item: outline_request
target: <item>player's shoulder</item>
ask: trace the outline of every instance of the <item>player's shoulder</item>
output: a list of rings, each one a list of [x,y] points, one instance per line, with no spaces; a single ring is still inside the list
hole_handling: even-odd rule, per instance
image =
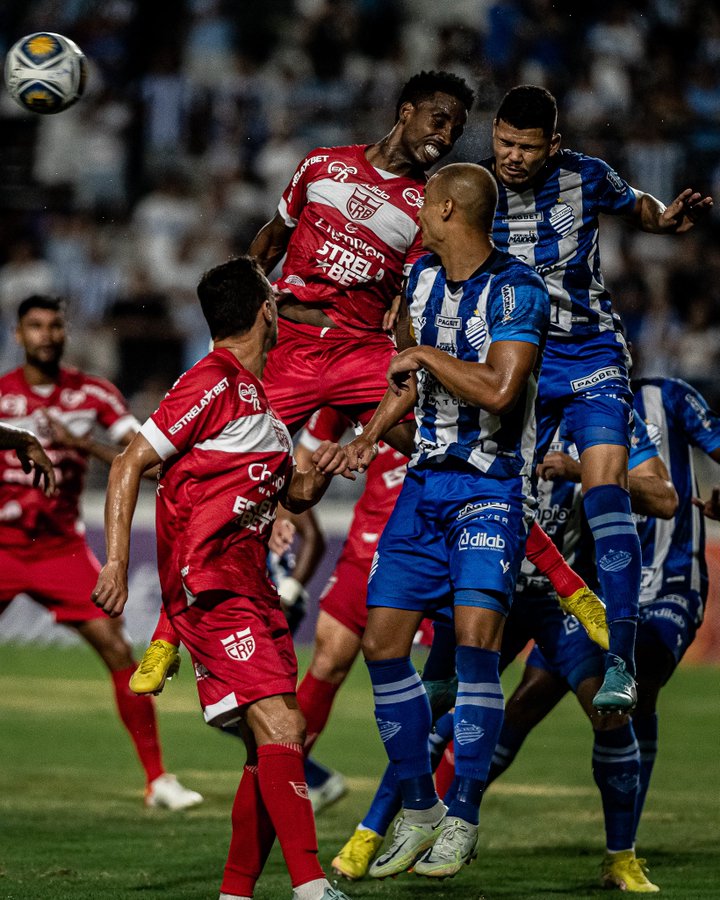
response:
[[[527,286],[541,289],[545,294],[548,290],[543,279],[531,266],[509,253],[496,249],[490,268],[493,275],[500,276],[500,280],[508,281],[517,286]]]
[[[625,188],[624,183],[611,164],[599,157],[589,155],[576,151],[562,148],[554,157],[557,167],[563,170],[575,172],[579,174],[584,184],[590,186],[594,184],[600,184],[608,180],[616,190],[620,191]]]
[[[119,393],[118,389],[107,379],[101,376],[86,372],[74,367],[62,367],[60,375],[60,383],[62,387],[66,387],[72,389],[81,389],[87,387],[95,388],[110,393],[115,394]]]

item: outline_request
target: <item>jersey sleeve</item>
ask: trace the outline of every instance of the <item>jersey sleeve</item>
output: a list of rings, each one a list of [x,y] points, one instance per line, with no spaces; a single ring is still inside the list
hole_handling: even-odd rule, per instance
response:
[[[648,460],[659,456],[658,450],[650,437],[645,423],[640,416],[636,414],[634,418],[633,432],[631,436],[631,444],[628,465],[628,469],[631,470]]]
[[[85,391],[94,398],[97,404],[97,421],[107,432],[108,439],[113,443],[118,443],[129,433],[134,433],[139,430],[140,424],[136,418],[130,412],[124,398],[118,389],[109,382],[102,379],[94,379],[85,385]]]
[[[676,411],[689,442],[709,454],[720,448],[720,417],[710,409],[704,397],[692,386],[680,380],[674,380],[663,389],[671,393],[669,406]]]
[[[158,454],[164,460],[181,453],[219,433],[231,420],[261,410],[255,385],[247,386],[255,389],[254,398],[247,389],[243,396],[238,394],[232,381],[219,367],[208,367],[200,370],[196,367],[184,374],[168,392],[158,408],[142,426],[141,432]]]
[[[630,212],[634,207],[637,197],[633,188],[609,165],[604,160],[589,157],[586,161],[586,170],[583,176],[591,181],[597,206],[597,212],[620,215]]]
[[[422,245],[422,232],[418,226],[416,236],[406,254],[403,269],[403,275],[407,277],[416,261],[429,253]]]
[[[277,209],[288,228],[294,228],[297,224],[307,200],[307,188],[309,180],[316,169],[318,163],[327,161],[328,157],[327,152],[316,148],[301,160],[290,182],[283,193]]]
[[[489,329],[493,342],[506,341],[518,341],[541,345],[549,325],[550,304],[548,290],[543,280],[527,267],[527,272],[518,273],[518,267],[511,268],[507,275],[501,273],[494,277],[492,285],[492,302],[489,306]]]

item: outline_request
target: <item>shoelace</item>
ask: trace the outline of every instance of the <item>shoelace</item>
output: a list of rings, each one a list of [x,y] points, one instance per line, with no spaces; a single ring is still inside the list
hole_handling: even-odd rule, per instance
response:
[[[459,831],[463,835],[469,834],[468,827],[463,823],[456,821],[443,829],[433,848],[441,851],[446,844],[450,845],[450,849],[454,849],[452,846],[452,842]]]
[[[160,645],[153,646],[151,644],[144,656],[140,666],[140,670],[144,675],[150,671],[160,662],[165,651]]]

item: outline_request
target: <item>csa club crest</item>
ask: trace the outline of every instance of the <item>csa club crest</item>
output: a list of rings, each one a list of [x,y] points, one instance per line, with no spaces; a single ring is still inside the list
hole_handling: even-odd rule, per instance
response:
[[[346,208],[351,218],[355,220],[365,220],[370,218],[382,205],[381,201],[375,199],[356,188],[347,202]]]
[[[256,648],[255,640],[251,633],[251,628],[246,629],[236,632],[221,640],[226,652],[231,659],[238,661],[246,661],[252,656]]]

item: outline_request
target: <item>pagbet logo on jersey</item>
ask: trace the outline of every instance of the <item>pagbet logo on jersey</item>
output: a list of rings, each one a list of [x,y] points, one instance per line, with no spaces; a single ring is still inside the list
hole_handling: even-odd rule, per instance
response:
[[[360,221],[369,219],[381,208],[382,202],[373,198],[359,189],[356,189],[347,202],[346,206],[348,213],[352,219]]]
[[[255,640],[251,633],[251,628],[246,629],[236,632],[225,638],[220,639],[228,656],[235,661],[247,661],[253,654],[256,648]]]

